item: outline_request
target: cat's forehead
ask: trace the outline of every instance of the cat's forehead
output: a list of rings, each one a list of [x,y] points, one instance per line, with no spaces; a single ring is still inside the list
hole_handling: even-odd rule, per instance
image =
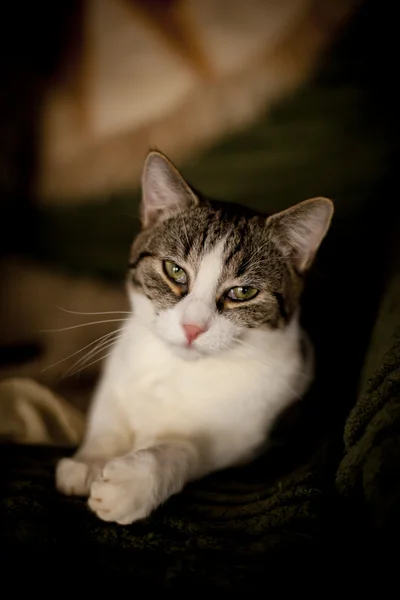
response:
[[[235,212],[228,208],[211,206],[198,207],[177,213],[171,218],[164,222],[154,236],[152,241],[153,245],[157,244],[159,248],[173,253],[186,260],[198,260],[213,250],[216,245],[224,241],[224,253],[229,264],[241,254],[254,252],[262,243],[267,241],[265,221],[262,217],[253,214],[249,215],[242,212]]]
[[[231,278],[248,279],[256,283],[272,277],[278,282],[283,278],[286,267],[278,250],[269,238],[265,217],[235,206],[218,204],[198,207],[177,213],[159,226],[150,240],[150,250],[161,257],[172,259],[183,265],[189,265],[197,273],[206,257],[219,246],[218,259],[221,263],[221,279]]]

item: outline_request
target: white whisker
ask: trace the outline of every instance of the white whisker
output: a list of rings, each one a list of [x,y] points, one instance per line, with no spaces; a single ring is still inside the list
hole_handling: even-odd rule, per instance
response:
[[[66,374],[61,378],[63,379],[69,376],[72,376],[93,365],[100,361],[105,359],[110,356],[114,352],[112,351],[103,356],[76,370],[71,373]]]
[[[242,267],[243,268],[244,268],[249,265],[249,264],[260,251],[266,246],[270,243],[269,240],[268,241],[261,245],[250,257],[244,264]]]
[[[100,324],[104,323],[119,322],[125,322],[129,319],[110,319],[108,320],[103,320],[92,322],[75,325],[63,328],[58,329],[40,330],[41,333],[46,332],[60,332],[70,330],[81,327]]]
[[[119,339],[118,333],[124,329],[122,328],[117,330],[103,336],[98,340],[96,346],[89,351],[82,357],[75,362],[66,372],[65,374],[73,370],[77,367],[84,364],[88,360],[99,352],[105,348],[103,347],[108,345],[107,344],[113,343]]]
[[[67,356],[54,363],[53,364],[46,367],[41,371],[42,373],[75,356],[91,346],[99,342],[105,338],[112,336],[115,332],[108,332],[110,333],[105,334],[99,338],[91,342],[82,348]],[[119,331],[121,330],[116,330]]]
[[[79,315],[96,315],[115,314],[131,314],[130,311],[110,311],[90,312],[83,312],[75,311],[58,306],[55,308],[57,308],[62,311],[70,314]]]

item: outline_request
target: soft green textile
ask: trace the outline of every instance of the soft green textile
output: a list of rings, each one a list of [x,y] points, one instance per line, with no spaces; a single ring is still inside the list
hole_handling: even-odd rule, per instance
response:
[[[395,538],[400,524],[400,230],[398,226],[393,233],[393,240],[389,247],[390,262],[388,282],[381,302],[377,320],[372,335],[362,374],[360,397],[348,417],[344,431],[345,454],[337,473],[337,486],[340,494],[365,504],[370,518],[379,530],[383,529]]]

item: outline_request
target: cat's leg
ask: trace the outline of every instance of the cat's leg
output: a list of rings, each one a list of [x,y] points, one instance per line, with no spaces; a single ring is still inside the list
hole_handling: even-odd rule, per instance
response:
[[[102,471],[105,464],[112,458],[119,455],[123,455],[128,448],[120,443],[118,432],[106,431],[108,432],[100,432],[96,437],[88,437],[83,444],[71,458],[64,458],[59,461],[56,467],[56,486],[59,491],[67,495],[88,496],[91,484]]]
[[[150,513],[171,496],[181,491],[187,482],[205,474],[204,456],[199,447],[187,440],[162,442],[147,449],[129,453],[124,456],[112,460],[106,464],[101,474],[91,485],[89,501],[89,507],[101,520],[116,522],[120,524],[129,524],[140,519],[147,517]]]
[[[75,454],[70,458],[61,459],[56,466],[56,486],[59,491],[67,495],[88,496],[91,484],[102,471],[105,464],[113,458],[124,454],[133,448],[132,436],[125,423],[119,411],[117,402],[113,402],[112,396],[103,393],[96,398],[88,417],[87,428],[83,442]]]

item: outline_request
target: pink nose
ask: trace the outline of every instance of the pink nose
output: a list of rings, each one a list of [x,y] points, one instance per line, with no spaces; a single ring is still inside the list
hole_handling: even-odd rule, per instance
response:
[[[194,324],[183,324],[183,328],[189,345],[200,335],[205,332],[205,329],[201,327]]]

